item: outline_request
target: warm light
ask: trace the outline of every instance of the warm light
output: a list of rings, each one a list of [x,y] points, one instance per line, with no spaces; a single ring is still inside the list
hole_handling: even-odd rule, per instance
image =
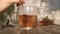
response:
[[[28,30],[33,29],[31,27],[27,27],[25,28],[21,28],[24,30]]]
[[[29,10],[29,7],[26,7],[27,10]]]

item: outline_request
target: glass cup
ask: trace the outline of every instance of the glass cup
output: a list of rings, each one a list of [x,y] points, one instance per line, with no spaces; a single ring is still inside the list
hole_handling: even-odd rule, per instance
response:
[[[37,26],[37,13],[38,15],[37,7],[33,6],[22,6],[24,7],[19,6],[18,9],[18,15],[17,13],[18,19],[18,23],[22,30],[23,29],[31,29]]]

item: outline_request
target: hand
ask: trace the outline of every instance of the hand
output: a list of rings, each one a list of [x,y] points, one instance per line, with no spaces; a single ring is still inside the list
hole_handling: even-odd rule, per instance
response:
[[[19,0],[18,4],[20,5],[24,4],[24,0]]]
[[[24,0],[9,0],[11,4],[12,3],[17,3],[21,5],[24,4]]]

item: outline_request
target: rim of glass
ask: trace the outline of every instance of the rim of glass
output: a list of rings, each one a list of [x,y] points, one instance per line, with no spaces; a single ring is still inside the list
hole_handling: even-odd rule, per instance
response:
[[[39,8],[36,6],[25,6],[21,5],[23,6],[16,6],[19,7],[34,7]]]

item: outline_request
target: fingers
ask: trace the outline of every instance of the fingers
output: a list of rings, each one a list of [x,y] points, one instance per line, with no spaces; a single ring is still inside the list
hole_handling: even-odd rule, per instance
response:
[[[24,4],[24,0],[19,0],[18,4],[16,5],[19,6]]]
[[[9,0],[10,3],[17,3],[18,7],[19,6],[24,4],[24,0]]]

